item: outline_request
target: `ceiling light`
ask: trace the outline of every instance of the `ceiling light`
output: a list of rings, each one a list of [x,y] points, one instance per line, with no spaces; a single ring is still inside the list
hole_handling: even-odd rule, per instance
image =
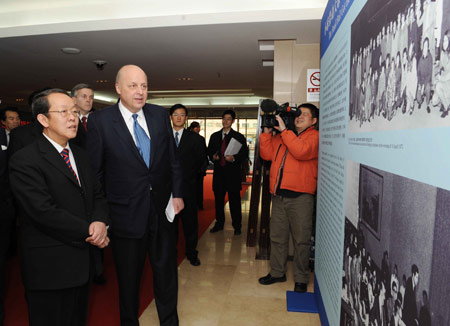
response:
[[[177,80],[182,81],[190,81],[194,79],[190,77],[180,77],[178,78],[177,79]]]
[[[263,41],[260,40],[259,43],[259,50],[262,51],[274,51],[274,42],[273,40],[269,40]]]
[[[272,60],[262,60],[262,63],[263,67],[273,67],[274,65],[274,61]]]
[[[81,53],[81,50],[77,48],[67,47],[63,48],[61,48],[61,51],[66,54],[77,54]]]

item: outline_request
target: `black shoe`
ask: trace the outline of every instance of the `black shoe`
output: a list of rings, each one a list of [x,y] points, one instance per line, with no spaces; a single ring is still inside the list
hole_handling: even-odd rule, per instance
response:
[[[196,266],[200,266],[201,263],[198,257],[193,257],[195,258],[188,258],[188,261],[189,259],[191,265]]]
[[[295,282],[295,286],[294,291],[299,293],[303,293],[307,291],[307,284],[305,283],[301,283]]]
[[[221,227],[216,224],[211,230],[210,228],[210,233],[215,233],[223,230],[223,226]]]
[[[235,229],[234,232],[235,237],[236,236],[241,235],[241,229]]]
[[[106,279],[103,273],[102,274],[94,276],[93,281],[96,284],[102,285],[106,283]]]
[[[260,278],[259,279],[259,283],[263,285],[268,285],[279,282],[286,282],[286,276],[284,275],[281,277],[273,277],[270,273],[265,276]]]

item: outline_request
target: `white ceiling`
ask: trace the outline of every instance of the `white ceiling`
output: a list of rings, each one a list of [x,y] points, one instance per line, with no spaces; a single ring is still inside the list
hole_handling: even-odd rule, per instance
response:
[[[259,51],[258,40],[294,39],[301,44],[320,43],[320,17],[323,12],[324,1],[302,1],[307,7],[302,9],[297,5],[289,10],[285,8],[290,1],[279,1],[276,6],[270,1],[258,2],[258,10],[249,11],[252,1],[239,1],[244,7],[238,8],[235,0],[230,1],[218,8],[194,6],[187,8],[185,1],[182,6],[172,7],[168,4],[182,1],[165,1],[163,6],[155,6],[151,16],[148,6],[156,1],[141,1],[133,2],[134,11],[113,11],[111,3],[116,2],[125,9],[123,0],[108,1],[104,0],[90,1],[84,0],[72,1],[46,0],[48,13],[44,16],[45,6],[37,6],[35,1],[2,0],[0,7],[0,74],[0,98],[3,105],[13,105],[23,109],[27,106],[27,97],[32,91],[47,86],[70,90],[76,83],[87,82],[94,86],[97,95],[112,99],[116,97],[114,90],[114,78],[117,71],[124,64],[132,63],[140,66],[148,73],[151,90],[212,90],[228,89],[232,93],[245,93],[245,97],[259,96],[267,97],[272,95],[273,83],[273,67],[262,67],[262,59],[273,59],[273,53]],[[63,13],[74,12],[74,7],[91,9],[101,6],[109,10],[103,10],[101,14],[83,16],[80,9],[70,16]],[[78,47],[82,52],[78,55],[68,55],[61,52],[61,47]],[[98,71],[92,60],[102,59],[108,62],[103,71]],[[177,80],[181,77],[191,77],[191,81]],[[139,13],[146,18],[133,19]],[[107,79],[108,83],[98,83],[95,81]],[[24,98],[23,102],[15,102],[19,98]],[[306,20],[305,13],[312,18]],[[225,12],[234,8],[235,12]],[[214,9],[214,13],[206,14]],[[49,23],[40,26],[45,21]]]

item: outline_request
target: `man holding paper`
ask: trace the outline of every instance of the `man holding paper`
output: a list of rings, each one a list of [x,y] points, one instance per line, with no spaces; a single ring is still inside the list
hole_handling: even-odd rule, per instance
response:
[[[222,115],[222,121],[223,129],[212,134],[208,146],[208,156],[214,163],[213,188],[215,199],[216,221],[215,225],[209,232],[214,233],[223,230],[225,221],[224,204],[225,194],[228,193],[232,223],[235,235],[241,235],[241,219],[242,221],[240,190],[241,190],[241,164],[248,156],[248,149],[245,137],[240,133],[231,128],[236,116],[234,111],[230,110],[226,110]]]
[[[177,264],[175,231],[174,224],[170,222],[166,216],[166,208],[172,193],[173,214],[177,214],[184,208],[182,189],[182,171],[176,153],[176,147],[168,115],[164,108],[146,103],[148,92],[147,76],[142,69],[134,65],[125,65],[117,74],[115,87],[120,99],[119,103],[91,114],[88,120],[87,146],[97,177],[103,182],[110,209],[112,246],[119,284],[120,312],[121,326],[139,325],[138,317],[139,309],[139,288],[146,255],[149,254],[153,275],[155,300],[161,326],[178,325],[177,304]]]

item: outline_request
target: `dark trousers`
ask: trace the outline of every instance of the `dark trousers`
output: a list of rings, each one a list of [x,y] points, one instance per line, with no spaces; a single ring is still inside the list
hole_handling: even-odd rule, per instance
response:
[[[27,290],[25,292],[28,305],[29,321],[29,326],[82,326],[86,325],[89,289],[89,283],[86,283],[85,285],[68,289],[35,291]]]
[[[228,191],[228,195],[231,215],[233,228],[236,230],[240,230],[241,228],[242,215],[241,208],[241,203],[240,190],[236,191]],[[225,217],[224,209],[225,201],[225,197],[226,191],[214,191],[215,199],[216,223],[219,227],[224,227]]]
[[[104,250],[97,247],[93,247],[91,248],[92,260],[93,264],[94,276],[99,276],[104,273],[103,264]]]
[[[183,197],[184,203],[184,209],[176,216],[175,227],[178,240],[178,224],[179,220],[181,220],[183,228],[185,240],[185,245],[186,255],[188,259],[193,259],[197,257],[198,251],[196,250],[198,241],[198,218],[196,196],[192,195],[187,196]]]
[[[177,274],[176,242],[175,237],[174,225],[168,222],[160,220],[158,231],[150,229],[143,238],[139,239],[123,238],[112,235],[112,247],[116,268],[119,287],[119,299],[121,326],[139,325],[138,317],[139,311],[139,289],[146,255],[149,254],[150,261],[153,273],[154,295],[159,318],[161,325],[178,325],[177,304],[177,295],[178,291]]]
[[[8,250],[10,246],[10,241],[13,222],[13,219],[8,216],[2,217],[0,219],[0,326],[3,326],[4,316],[4,303],[5,281],[6,269],[7,263],[6,265],[8,255],[9,255]],[[7,212],[2,212],[3,214]]]
[[[204,175],[202,175],[198,177],[197,182],[197,206],[199,209],[203,209],[203,191],[204,179]]]

